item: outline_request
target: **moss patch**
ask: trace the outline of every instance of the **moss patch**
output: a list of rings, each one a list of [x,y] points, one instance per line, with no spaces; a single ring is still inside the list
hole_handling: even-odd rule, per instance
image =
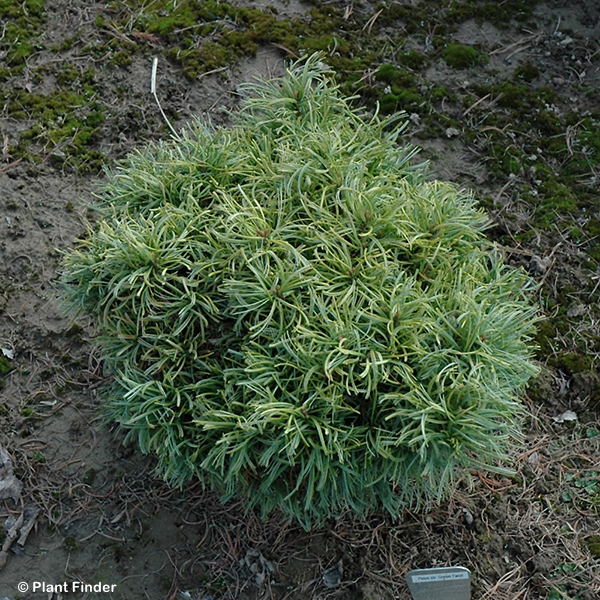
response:
[[[592,117],[583,119],[578,115],[566,114],[556,106],[559,101],[555,91],[544,86],[534,87],[525,81],[536,77],[539,71],[530,64],[516,70],[513,78],[490,85],[473,85],[474,95],[464,101],[466,110],[485,97],[494,102],[494,111],[485,106],[477,106],[472,112],[473,123],[477,119],[477,128],[465,128],[465,137],[468,142],[479,146],[491,175],[501,181],[505,181],[507,176],[516,176],[522,181],[520,199],[531,205],[533,218],[530,222],[531,230],[550,230],[556,226],[558,216],[565,221],[565,228],[572,232],[571,240],[584,243],[593,226],[593,219],[586,219],[583,227],[576,223],[576,216],[582,208],[592,208],[597,205],[597,194],[591,182],[600,154],[600,136],[598,132],[598,121]]]
[[[4,385],[4,376],[11,372],[14,368],[9,360],[4,356],[0,354],[0,390]]]
[[[569,375],[586,372],[590,371],[592,364],[591,357],[574,352],[565,352],[549,358],[548,363],[549,365],[559,369]]]
[[[512,75],[516,79],[520,79],[525,81],[530,82],[536,79],[540,74],[540,72],[537,66],[527,63],[517,67]]]
[[[45,20],[45,0],[0,0],[0,22],[3,28],[2,38],[0,42],[0,55],[3,55],[3,65],[0,69],[0,80],[20,74],[25,67],[27,59],[36,51],[43,47],[39,37],[39,29]]]
[[[102,25],[134,35],[144,34],[160,38],[168,47],[164,52],[167,57],[178,62],[190,78],[195,78],[200,74],[226,65],[238,58],[255,54],[259,45],[273,43],[285,49],[292,55],[323,50],[337,53],[341,59],[350,52],[351,46],[345,39],[344,32],[347,27],[340,10],[331,6],[312,7],[307,18],[281,19],[271,11],[237,7],[225,2],[210,0],[202,2],[195,0],[156,2],[146,5],[135,0],[124,3],[112,3],[118,17],[109,22],[103,20]]]
[[[484,53],[471,46],[455,43],[451,43],[442,51],[442,56],[447,65],[455,69],[465,69],[485,65],[489,61],[489,57]]]
[[[96,170],[101,167],[103,156],[93,148],[94,134],[106,117],[99,103],[91,100],[94,92],[89,81],[89,73],[81,80],[75,79],[73,71],[68,68],[58,78],[63,78],[61,82],[72,90],[56,91],[46,94],[38,94],[18,89],[3,92],[8,115],[14,119],[31,122],[30,126],[21,134],[19,142],[10,149],[11,155],[18,157],[22,156],[34,159],[37,153],[49,155],[60,164],[68,163],[79,169],[88,170]]]
[[[600,535],[593,535],[585,538],[585,544],[592,556],[597,559],[600,558]]]
[[[505,28],[510,24],[511,20],[526,21],[531,18],[534,6],[537,4],[537,0],[507,0],[503,2],[494,3],[490,2],[482,3],[477,0],[466,0],[465,2],[457,3],[450,3],[450,7],[445,18],[450,22],[456,22],[460,23],[468,20],[473,19],[480,23],[484,21],[488,21],[498,27]]]
[[[2,377],[9,373],[14,368],[11,363],[5,356],[1,355],[0,356],[0,377]]]

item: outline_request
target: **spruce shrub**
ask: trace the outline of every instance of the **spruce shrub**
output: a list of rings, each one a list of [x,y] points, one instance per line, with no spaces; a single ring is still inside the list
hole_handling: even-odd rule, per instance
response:
[[[410,166],[414,151],[398,144],[401,131],[392,118],[367,117],[343,99],[317,55],[294,64],[282,80],[260,81],[246,87],[247,96],[229,129],[197,123],[178,139],[152,145],[132,155],[111,173],[101,196],[102,219],[79,246],[65,257],[63,282],[69,304],[95,316],[103,359],[113,376],[103,409],[145,453],[155,453],[160,474],[177,486],[196,476],[227,498],[241,496],[265,515],[278,508],[307,527],[349,510],[359,517],[382,507],[396,517],[403,509],[428,506],[448,496],[458,479],[474,469],[501,469],[508,459],[508,446],[518,440],[523,409],[518,396],[535,371],[529,343],[534,333],[535,310],[528,301],[529,280],[523,272],[506,266],[483,235],[487,220],[470,194],[449,183],[426,180],[425,166]]]

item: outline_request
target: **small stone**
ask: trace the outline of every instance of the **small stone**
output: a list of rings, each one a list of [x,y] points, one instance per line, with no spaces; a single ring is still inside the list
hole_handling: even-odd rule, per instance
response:
[[[471,512],[467,509],[463,507],[462,510],[464,518],[465,524],[469,527],[473,525],[474,519],[474,518]]]
[[[578,418],[577,414],[573,411],[567,410],[560,415],[552,417],[553,420],[557,423],[562,423],[567,422],[576,421]]]
[[[322,577],[325,587],[330,588],[334,588],[340,586],[343,569],[343,563],[340,559],[336,564],[324,571]]]
[[[527,458],[527,462],[534,467],[539,467],[540,463],[540,456],[539,452],[535,451],[534,450]]]
[[[445,135],[449,138],[455,137],[459,135],[460,135],[460,131],[454,127],[450,127],[445,130]]]
[[[586,313],[586,306],[582,304],[574,304],[569,306],[566,312],[568,318],[578,317]]]

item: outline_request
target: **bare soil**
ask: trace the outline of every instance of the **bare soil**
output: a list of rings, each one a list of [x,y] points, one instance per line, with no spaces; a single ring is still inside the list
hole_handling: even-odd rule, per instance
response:
[[[0,598],[192,599],[409,599],[404,577],[410,569],[459,564],[472,570],[474,600],[596,599],[600,597],[600,426],[599,351],[600,226],[599,163],[600,141],[577,133],[600,116],[600,6],[591,0],[538,2],[527,24],[513,19],[501,27],[484,17],[465,19],[446,34],[447,40],[476,47],[490,60],[468,68],[452,68],[431,45],[444,3],[418,0],[385,3],[240,1],[231,4],[277,10],[277,19],[314,19],[314,5],[336,10],[341,23],[360,22],[363,32],[390,40],[380,63],[395,61],[401,22],[382,22],[390,5],[427,9],[431,19],[416,31],[406,25],[402,47],[428,55],[428,65],[414,72],[424,93],[433,86],[447,87],[447,95],[427,110],[406,108],[410,122],[407,140],[423,147],[422,155],[431,161],[431,176],[475,189],[496,225],[489,233],[515,266],[525,266],[540,284],[539,303],[553,329],[539,342],[542,373],[524,400],[529,411],[525,447],[515,451],[514,478],[474,473],[474,487],[463,486],[451,501],[426,514],[405,513],[397,522],[382,514],[360,522],[348,517],[309,532],[275,519],[263,522],[240,503],[225,503],[195,482],[175,490],[153,476],[153,459],[122,443],[120,435],[100,422],[101,390],[107,377],[93,345],[94,323],[64,314],[56,284],[62,253],[84,235],[96,192],[104,177],[94,161],[98,156],[109,168],[145,142],[169,137],[169,131],[150,92],[152,57],[159,56],[157,91],[163,108],[177,130],[199,114],[223,124],[238,102],[237,85],[257,75],[280,76],[290,55],[280,44],[259,44],[256,54],[234,58],[224,66],[190,79],[179,62],[163,58],[167,43],[157,35],[105,24],[125,22],[114,5],[78,0],[47,0],[39,22],[29,16],[34,42],[23,67],[0,77],[5,106],[0,115],[0,342],[6,370],[0,392],[0,445],[9,453],[22,488],[19,497],[0,500],[0,544],[14,521],[29,507],[38,507],[37,521],[23,545],[14,545],[0,574]],[[513,81],[517,67],[536,67],[524,80],[530,89],[549,87],[560,133],[527,132],[527,115],[551,109],[529,106],[530,114],[502,104],[508,90],[494,89],[486,96],[477,86]],[[557,192],[537,182],[542,165],[562,176],[563,163],[584,157],[576,184],[586,200],[566,207],[542,203]],[[79,124],[61,138],[50,135],[69,114],[88,115],[96,102],[104,116],[87,142],[74,151]],[[87,69],[94,72],[86,104],[74,108],[70,99],[49,118],[41,104],[17,92],[48,98],[59,90],[84,91]],[[489,140],[502,129],[504,152],[516,147],[523,167],[508,174],[493,167],[504,158]],[[569,149],[554,161],[545,158],[545,147],[529,155],[527,137],[543,141],[556,135]],[[63,593],[62,583],[112,584],[111,592]],[[378,86],[376,68],[355,73],[367,85]],[[485,121],[503,109],[514,121]],[[130,52],[116,60],[115,38]],[[15,20],[0,3],[0,15],[7,25]],[[0,39],[0,63],[12,54]],[[36,123],[46,129],[32,138],[26,135]],[[430,115],[445,118],[431,132]],[[34,582],[44,582],[47,588],[34,591]],[[20,101],[27,115],[15,112]]]

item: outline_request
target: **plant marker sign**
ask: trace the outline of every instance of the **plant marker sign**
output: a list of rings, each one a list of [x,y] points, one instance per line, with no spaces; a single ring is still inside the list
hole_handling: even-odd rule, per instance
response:
[[[470,572],[467,568],[461,567],[446,567],[442,568],[419,569],[410,571],[405,577],[414,600],[470,600]]]

